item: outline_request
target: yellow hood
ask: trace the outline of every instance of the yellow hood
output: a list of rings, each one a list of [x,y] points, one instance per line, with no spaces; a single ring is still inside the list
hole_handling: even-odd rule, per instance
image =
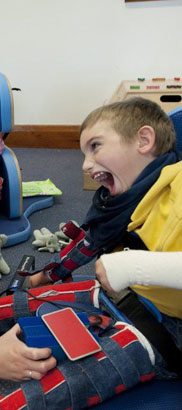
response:
[[[142,200],[137,207],[131,217],[132,222],[128,225],[128,231],[135,231],[146,245],[149,250],[158,251],[182,251],[182,161],[175,164],[167,166],[163,169],[159,178]]]

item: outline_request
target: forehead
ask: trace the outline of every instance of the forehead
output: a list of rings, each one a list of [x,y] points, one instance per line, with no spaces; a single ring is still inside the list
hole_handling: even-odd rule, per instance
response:
[[[81,149],[82,149],[89,144],[91,140],[95,138],[102,139],[107,139],[112,138],[112,136],[117,134],[118,135],[114,129],[112,127],[109,121],[105,120],[99,120],[94,124],[85,128],[82,132],[80,138],[80,143]]]

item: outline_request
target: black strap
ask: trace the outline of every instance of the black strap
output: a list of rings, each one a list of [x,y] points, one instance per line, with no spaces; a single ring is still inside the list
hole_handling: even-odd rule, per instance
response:
[[[139,236],[134,232],[128,232],[126,231],[123,239],[122,242],[124,248],[135,249],[144,250],[148,250],[148,249],[145,244]]]
[[[167,364],[167,369],[178,374],[182,377],[182,352],[177,347],[170,334],[161,322],[160,324],[155,317],[149,311],[138,299],[136,294],[132,290],[126,297],[117,303],[117,308],[123,312],[131,321],[136,328],[144,334],[144,335],[154,347],[155,347],[165,360]]]

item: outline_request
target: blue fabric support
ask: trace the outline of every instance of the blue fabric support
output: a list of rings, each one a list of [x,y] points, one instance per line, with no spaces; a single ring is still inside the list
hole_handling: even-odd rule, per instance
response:
[[[71,398],[71,406],[72,410],[79,410],[82,408],[86,408],[88,403],[87,381],[83,372],[81,372],[79,367],[77,363],[76,362],[72,362],[67,360],[66,362],[59,362],[58,367],[64,375],[66,379],[68,385]]]
[[[23,382],[21,385],[22,389],[26,399],[27,405],[27,409],[30,410],[37,410],[38,408],[42,410],[46,410],[47,409],[46,404],[46,402],[43,390],[39,381],[35,380],[31,379],[33,380],[29,380],[29,382]],[[34,398],[34,400],[32,400],[32,395]]]
[[[115,394],[115,386],[117,385],[116,381],[118,381],[118,375],[111,371],[108,378],[108,368],[106,369],[105,370],[101,363],[94,358],[94,356],[89,356],[88,358],[84,358],[84,360],[79,360],[78,363],[82,369],[85,374],[86,372],[86,374],[91,381],[96,391],[99,396],[101,401],[104,401],[106,398],[111,397]],[[110,366],[110,362],[109,364],[107,360],[108,367]]]
[[[125,392],[125,393],[114,397],[110,399],[105,402],[92,407],[92,410],[144,410],[181,410],[182,406],[182,381],[158,381],[152,381],[148,383],[137,386],[135,388]]]
[[[27,293],[17,290],[13,295],[13,309],[15,321],[16,321],[20,318],[18,317],[27,316],[32,316],[32,314],[29,309],[28,302],[28,298]]]

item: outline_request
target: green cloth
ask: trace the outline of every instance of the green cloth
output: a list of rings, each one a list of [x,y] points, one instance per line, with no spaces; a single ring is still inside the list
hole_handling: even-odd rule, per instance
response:
[[[23,197],[37,196],[56,195],[61,195],[62,193],[62,191],[55,186],[53,182],[49,179],[48,179],[44,181],[38,181],[22,182],[22,189]]]

